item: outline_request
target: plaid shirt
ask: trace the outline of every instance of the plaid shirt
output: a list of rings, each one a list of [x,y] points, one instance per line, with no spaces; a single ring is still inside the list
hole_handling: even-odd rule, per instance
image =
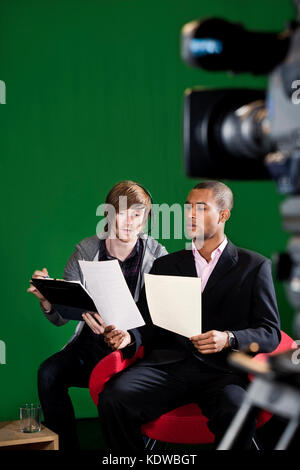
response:
[[[134,248],[127,258],[123,261],[118,260],[123,274],[126,281],[129,289],[133,297],[134,297],[136,287],[138,278],[141,260],[143,249],[143,243],[141,239],[138,239],[136,244]],[[100,240],[98,261],[101,261],[117,259],[109,254],[106,248],[105,240]]]

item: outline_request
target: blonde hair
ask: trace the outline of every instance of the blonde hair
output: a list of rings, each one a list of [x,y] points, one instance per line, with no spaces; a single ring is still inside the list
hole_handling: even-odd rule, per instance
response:
[[[110,205],[114,207],[116,213],[120,213],[119,212],[120,197],[127,197],[127,209],[134,205],[140,205],[145,206],[145,217],[144,221],[146,222],[148,216],[151,209],[151,197],[149,193],[143,186],[136,182],[129,180],[125,180],[117,183],[113,186],[109,192],[106,197],[105,204]],[[104,231],[108,233],[108,222],[105,226]],[[105,216],[109,215],[106,211]]]

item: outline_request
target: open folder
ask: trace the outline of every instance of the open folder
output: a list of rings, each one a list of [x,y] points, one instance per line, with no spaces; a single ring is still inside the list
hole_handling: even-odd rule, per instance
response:
[[[46,278],[42,279],[38,278],[32,278],[31,282],[43,295],[52,305],[61,305],[67,307],[72,307],[80,309],[83,311],[97,312],[97,309],[91,296],[81,283],[80,281],[69,281]],[[73,319],[77,319],[77,317]]]
[[[189,338],[201,334],[202,330],[201,283],[201,279],[197,277],[169,276],[162,275],[145,274],[145,287],[148,306],[153,323],[158,326]]]
[[[31,282],[44,296],[63,317],[67,319],[82,320],[81,314],[87,311],[98,312],[101,316],[106,325],[114,325],[117,329],[126,330],[143,326],[145,323],[137,307],[125,280],[118,261],[117,260],[99,261],[89,261],[79,260],[79,264],[84,277],[84,286],[78,281],[69,281],[50,279],[37,279],[33,278]]]

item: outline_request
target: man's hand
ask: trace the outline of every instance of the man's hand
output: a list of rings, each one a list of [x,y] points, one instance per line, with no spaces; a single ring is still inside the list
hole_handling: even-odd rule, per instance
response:
[[[27,290],[27,292],[34,294],[38,299],[46,310],[51,310],[51,304],[42,294],[35,286],[31,285]],[[50,277],[46,268],[42,268],[44,269],[42,271],[38,270],[34,271],[32,278],[42,279]]]
[[[91,329],[94,333],[99,335],[104,333],[106,325],[100,315],[96,312],[87,312],[81,315],[83,319]]]
[[[216,353],[221,351],[229,346],[228,333],[215,330],[212,330],[207,332],[190,338],[193,344],[197,351],[203,354],[209,354]]]
[[[131,338],[130,334],[126,331],[119,330],[115,329],[115,326],[111,325],[110,325],[105,328],[104,335],[104,341],[114,350],[122,349],[124,348],[131,343]]]

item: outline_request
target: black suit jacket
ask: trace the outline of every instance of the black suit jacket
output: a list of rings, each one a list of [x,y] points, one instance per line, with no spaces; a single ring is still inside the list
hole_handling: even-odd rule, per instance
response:
[[[202,294],[202,333],[214,329],[219,331],[230,330],[235,334],[239,349],[245,347],[253,342],[258,342],[261,352],[269,352],[275,349],[280,341],[280,322],[272,277],[270,260],[257,253],[237,247],[229,240],[208,281]],[[224,369],[229,367],[227,360],[228,349],[218,353],[203,355],[196,350],[189,339],[153,325],[149,312],[144,287],[138,305],[147,326],[131,330],[131,334],[135,341],[134,347],[129,347],[128,352],[130,356],[138,349],[142,343],[145,347],[145,361],[158,364],[174,362],[192,354],[199,359],[210,364],[215,367]],[[155,261],[151,270],[151,274],[187,276],[197,276],[192,250],[183,250],[161,257]]]

